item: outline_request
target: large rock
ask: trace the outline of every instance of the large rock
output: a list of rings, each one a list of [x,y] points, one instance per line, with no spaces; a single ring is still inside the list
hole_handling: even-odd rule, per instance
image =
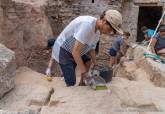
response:
[[[129,79],[134,79],[138,78],[139,81],[139,77],[143,78],[145,77],[156,85],[156,86],[165,87],[165,64],[164,64],[157,62],[150,58],[145,58],[144,55],[145,52],[148,52],[147,47],[142,46],[138,45],[137,46],[132,49],[132,48],[129,49],[126,55],[132,59],[133,57],[133,61],[125,61],[121,63],[123,64],[119,66],[117,71],[116,74],[117,76],[122,75],[123,77],[127,77]]]
[[[9,91],[13,88],[14,88],[14,79],[16,71],[15,57],[14,52],[6,48],[4,45],[0,44],[0,98],[6,93]]]
[[[153,85],[143,82],[133,81],[129,81],[125,79],[117,77],[113,79],[111,87],[112,92],[116,93],[116,94],[120,100],[123,107],[130,107],[137,108],[137,111],[150,112],[156,111],[157,112],[165,112],[165,103],[163,102],[165,99],[165,90],[164,88],[156,87]]]
[[[146,47],[135,44],[131,44],[133,48],[129,48],[127,52],[127,56],[132,59],[138,60],[143,58],[144,56],[143,55],[146,50],[147,52],[147,48]]]
[[[121,63],[115,67],[114,71],[114,75],[118,77],[121,77],[126,78],[130,80],[135,80],[135,76],[133,74],[137,68],[137,64],[136,66],[135,62],[131,61],[125,61]]]
[[[24,109],[28,109],[28,108],[33,110],[38,111],[40,110],[42,106],[46,105],[48,101],[50,98],[51,94],[53,91],[53,89],[49,86],[49,82],[45,79],[44,75],[31,70],[31,69],[25,67],[21,67],[16,71],[15,84],[15,88],[8,94],[0,100],[0,109],[12,111],[23,111]]]
[[[145,58],[143,54],[145,53],[143,52],[147,52],[146,47],[138,45],[133,48],[130,48],[127,53],[128,58],[130,59],[124,58],[123,57],[120,63],[116,68],[114,73],[116,77],[113,79],[111,88],[113,92],[117,95],[122,103],[123,108],[124,107],[131,108],[131,110],[135,108],[135,110],[140,111],[146,112],[150,111],[165,112],[165,103],[163,102],[165,99],[165,89],[161,87],[165,87],[165,68],[164,70],[165,64],[160,63],[155,61],[150,58]]]
[[[139,63],[139,67],[142,67],[140,68],[145,69],[145,71],[150,77],[150,79],[156,86],[165,87],[165,64],[163,64],[156,62],[149,58],[144,58],[146,59],[142,59]]]
[[[145,81],[147,83],[151,83],[150,79],[150,75],[147,73],[146,73],[145,69],[144,69],[140,67],[138,67],[139,61],[131,61],[127,60],[123,62],[118,65],[117,66],[114,71],[114,75],[117,77],[121,77],[125,78],[129,80],[140,81]]]

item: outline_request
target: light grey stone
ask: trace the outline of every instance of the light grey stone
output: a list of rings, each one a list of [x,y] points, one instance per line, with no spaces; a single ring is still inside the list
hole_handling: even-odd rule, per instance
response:
[[[0,114],[38,114],[40,113],[29,109],[25,109],[27,110],[19,112],[14,112],[10,111],[0,110]]]
[[[16,71],[15,58],[14,52],[6,48],[4,45],[0,44],[0,98],[6,93],[11,90],[14,86],[14,79]]]

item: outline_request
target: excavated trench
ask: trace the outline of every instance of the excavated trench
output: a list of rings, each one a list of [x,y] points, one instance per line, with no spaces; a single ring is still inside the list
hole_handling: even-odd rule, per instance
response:
[[[27,61],[26,66],[34,70],[35,71],[39,72],[40,73],[45,74],[46,69],[48,66],[49,61],[51,57],[51,51],[49,51],[45,48],[41,47],[35,47],[31,48],[30,50],[27,50],[31,53],[27,56],[26,63]],[[54,72],[54,76],[58,76],[56,77],[60,76],[60,72],[58,63],[55,62],[53,66],[54,66],[54,69],[53,69],[55,73]]]
[[[46,51],[46,43],[48,39],[52,38],[56,38],[66,25],[67,24],[74,18],[80,15],[81,11],[80,12],[81,8],[79,7],[80,3],[75,0],[74,1],[66,0],[62,1],[58,1],[50,0],[44,3],[45,0],[39,1],[41,2],[36,1],[24,0],[26,1],[14,0],[2,0],[2,5],[1,3],[2,8],[4,21],[2,25],[4,27],[3,30],[3,36],[6,39],[2,39],[2,43],[4,43],[8,48],[13,50],[15,52],[17,67],[18,68],[21,66],[27,66],[32,69],[38,72],[45,74],[45,71],[48,65],[48,62],[50,58],[51,53]],[[109,57],[107,53],[107,48],[109,48],[110,44],[106,42],[112,42],[108,40],[107,41],[103,41],[101,48],[101,54],[99,54],[98,60],[102,61],[102,60],[106,62],[109,61]],[[54,71],[56,72],[55,76],[60,76],[59,72],[59,68],[58,65],[54,65],[57,66]],[[73,7],[68,6],[73,4]]]
[[[0,109],[8,109],[12,110],[15,109],[20,110],[22,105],[29,105],[28,107],[33,108],[39,112],[46,110],[51,113],[42,113],[45,114],[50,114],[54,111],[60,111],[63,113],[67,113],[62,109],[67,109],[71,112],[73,112],[72,106],[75,107],[75,111],[85,111],[81,109],[90,110],[89,107],[92,105],[93,110],[100,110],[104,112],[113,110],[113,108],[123,108],[123,111],[130,108],[130,111],[152,111],[156,112],[165,109],[163,102],[161,102],[165,100],[164,96],[165,96],[164,90],[165,84],[164,78],[159,71],[155,72],[154,68],[152,67],[150,63],[145,63],[143,59],[140,61],[136,61],[136,56],[140,55],[142,51],[140,50],[134,50],[137,54],[130,52],[132,54],[128,54],[130,58],[135,57],[134,60],[122,60],[114,72],[116,77],[113,78],[112,85],[110,88],[113,91],[110,95],[104,92],[91,91],[88,87],[80,87],[66,88],[62,79],[61,81],[58,77],[53,80],[53,82],[49,82],[45,81],[45,71],[47,67],[51,54],[52,53],[47,51],[45,45],[39,46],[33,46],[29,48],[23,48],[25,52],[23,53],[25,60],[25,65],[31,69],[25,68],[17,69],[16,88],[8,93],[4,98],[0,100]],[[58,14],[58,8],[56,4],[55,6],[46,8],[46,15],[51,26],[55,37],[57,36],[64,26],[62,23],[62,18]],[[100,51],[98,56],[97,54],[97,60],[101,63],[108,63],[110,58],[108,52],[110,46],[113,39],[109,38],[103,38],[100,42]],[[60,76],[59,65],[56,62],[55,69],[55,76]],[[24,36],[31,36],[26,31]],[[27,43],[27,38],[22,42]],[[16,56],[18,60],[22,57]],[[50,84],[52,88],[46,88],[50,86]],[[51,13],[55,11],[57,13]],[[27,47],[30,44],[26,44]],[[112,109],[108,109],[112,106]],[[99,108],[97,107],[99,103]],[[22,108],[27,108],[26,106],[24,107]],[[100,108],[100,107],[104,109],[102,110]],[[82,106],[83,108],[78,107]]]

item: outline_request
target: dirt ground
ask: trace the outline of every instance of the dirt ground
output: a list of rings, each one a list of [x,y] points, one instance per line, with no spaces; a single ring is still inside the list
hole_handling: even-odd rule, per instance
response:
[[[31,53],[25,57],[27,57],[27,61],[26,66],[32,69],[37,72],[45,74],[45,71],[48,65],[49,60],[51,56],[51,51],[46,50],[46,48],[44,47],[33,47],[33,48],[29,50],[27,50]],[[99,54],[97,55],[97,59],[98,63],[107,63],[105,64],[109,63],[110,57],[108,53],[110,46],[111,48],[111,43],[114,39],[114,37],[112,37],[102,36],[101,39],[99,49]],[[60,76],[59,66],[57,62],[55,65],[57,67],[53,70],[55,70],[55,75],[53,76]]]
[[[39,72],[40,73],[45,74],[46,69],[48,65],[48,63],[51,57],[51,51],[49,51],[45,48],[41,47],[36,47],[28,51],[32,52],[29,54],[31,55],[27,55],[27,64],[26,66],[34,70],[35,71]],[[56,77],[60,76],[59,66],[58,63],[55,63],[55,66],[54,71],[55,69],[54,73],[55,72],[54,76],[58,76]]]

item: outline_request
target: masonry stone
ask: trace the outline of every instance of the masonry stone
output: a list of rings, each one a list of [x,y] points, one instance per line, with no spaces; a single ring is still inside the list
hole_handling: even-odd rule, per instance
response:
[[[5,93],[9,92],[13,87],[14,89],[14,79],[16,71],[15,57],[14,52],[6,48],[4,45],[0,44],[0,98],[2,98],[3,97]]]

